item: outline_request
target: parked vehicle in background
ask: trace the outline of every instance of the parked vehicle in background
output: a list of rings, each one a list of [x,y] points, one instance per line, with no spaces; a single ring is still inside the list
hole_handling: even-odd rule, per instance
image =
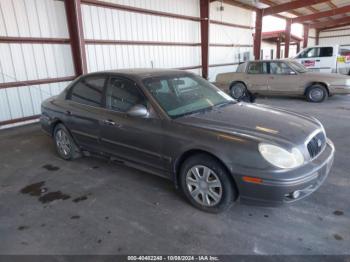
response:
[[[318,72],[333,73],[337,73],[349,75],[350,73],[350,46],[335,45],[331,45],[323,46],[318,45],[305,48],[294,57],[294,61],[295,60],[302,64],[307,68],[312,71]]]
[[[58,154],[65,160],[72,160],[85,152],[105,156],[124,164],[171,179],[193,205],[205,211],[218,212],[227,208],[236,200],[246,201],[272,205],[294,202],[307,196],[319,188],[326,178],[332,165],[334,154],[334,144],[328,139],[321,123],[315,118],[267,106],[242,103],[236,101],[204,79],[191,73],[178,70],[137,69],[95,73],[82,76],[70,84],[62,93],[43,102],[41,121],[42,128],[53,137]],[[132,198],[133,188],[126,188]]]
[[[234,99],[240,99],[249,93],[257,95],[299,96],[304,97],[311,102],[322,102],[330,96],[336,94],[350,94],[350,77],[339,74],[312,72],[294,60],[261,60],[242,63],[238,67],[236,73],[226,73],[218,74],[216,78],[216,84],[227,91]]]

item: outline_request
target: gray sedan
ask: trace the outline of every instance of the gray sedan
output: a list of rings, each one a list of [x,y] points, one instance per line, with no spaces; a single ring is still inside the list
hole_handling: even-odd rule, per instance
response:
[[[294,202],[311,194],[322,184],[329,172],[333,161],[334,149],[332,142],[328,139],[321,123],[315,118],[271,107],[238,102],[205,80],[191,73],[175,70],[145,70],[138,69],[93,73],[82,76],[71,83],[62,93],[43,102],[41,121],[42,128],[54,139],[58,154],[65,160],[71,160],[84,155],[100,155],[130,166],[171,179],[193,205],[205,211],[218,212],[228,208],[234,201],[251,202],[267,205],[275,205]]]
[[[216,83],[230,93],[232,97],[239,99],[252,93],[259,95],[299,96],[304,97],[311,102],[321,102],[325,100],[330,96],[340,94],[350,94],[350,77],[342,74],[337,74],[312,72],[297,62],[292,60],[265,60],[261,61],[253,61],[240,64],[236,72],[218,74],[216,78]]]

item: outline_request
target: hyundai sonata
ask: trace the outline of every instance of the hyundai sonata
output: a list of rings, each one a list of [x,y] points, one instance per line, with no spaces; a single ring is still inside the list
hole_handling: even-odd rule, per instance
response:
[[[217,212],[224,210],[237,200],[267,205],[274,205],[291,202],[304,198],[313,192],[322,184],[329,172],[333,161],[334,149],[332,142],[328,139],[321,123],[315,118],[281,109],[267,106],[238,102],[202,78],[191,73],[177,70],[135,69],[93,73],[81,76],[71,83],[62,93],[43,102],[41,121],[42,128],[53,137],[59,156],[66,160],[71,160],[82,155],[98,154],[139,169],[166,177],[174,181],[175,186],[180,188],[190,203],[204,211]]]

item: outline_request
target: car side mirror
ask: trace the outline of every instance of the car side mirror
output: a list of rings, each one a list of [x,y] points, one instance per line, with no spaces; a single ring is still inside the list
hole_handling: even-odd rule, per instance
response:
[[[127,111],[127,115],[132,117],[136,117],[147,118],[149,116],[149,112],[147,108],[143,105],[142,104],[138,104],[133,106]]]

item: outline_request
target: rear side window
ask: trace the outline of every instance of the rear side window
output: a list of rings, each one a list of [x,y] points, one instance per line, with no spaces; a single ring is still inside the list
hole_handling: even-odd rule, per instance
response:
[[[248,74],[266,74],[267,72],[267,68],[266,63],[262,62],[253,62],[248,65],[248,71],[247,69]]]
[[[106,78],[105,76],[89,76],[91,77],[86,77],[84,78],[74,85],[72,90],[71,91],[69,99],[78,103],[79,103],[92,106],[100,107],[102,104],[102,100],[104,89]]]

